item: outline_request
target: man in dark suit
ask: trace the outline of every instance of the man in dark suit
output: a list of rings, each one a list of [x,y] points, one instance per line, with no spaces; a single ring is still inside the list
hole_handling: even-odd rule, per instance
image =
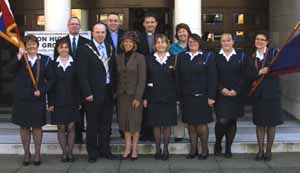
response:
[[[88,154],[88,161],[91,163],[96,162],[97,158],[101,157],[109,159],[114,159],[118,158],[111,153],[110,145],[110,130],[112,121],[113,109],[113,96],[115,89],[115,55],[112,46],[105,42],[106,30],[106,26],[102,23],[98,23],[93,26],[92,33],[93,40],[88,44],[81,47],[78,53],[78,76],[83,97],[85,101],[87,116],[86,114],[87,124],[87,132],[86,130],[87,137],[86,141]]]
[[[142,54],[147,58],[147,56],[152,55],[154,52],[154,41],[156,33],[156,29],[158,24],[157,19],[155,15],[151,13],[146,13],[144,19],[143,24],[145,31],[139,34],[139,41],[138,48],[138,52]],[[153,141],[154,139],[153,134],[153,130],[152,128],[147,126],[147,115],[145,110],[144,110],[142,123],[141,132],[141,140],[146,141],[148,140]]]
[[[108,13],[107,24],[107,34],[105,40],[106,42],[110,43],[113,47],[114,49],[116,54],[118,54],[122,53],[122,49],[120,47],[121,39],[125,33],[124,30],[120,29],[120,19],[118,14],[116,13],[110,13],[109,15]]]
[[[79,47],[89,42],[90,40],[87,39],[81,36],[80,37],[79,31],[80,33],[80,21],[78,17],[74,17],[73,15],[68,21],[68,25],[67,25],[69,33],[68,35],[60,39],[60,40],[64,39],[68,41],[69,47],[69,54],[75,59],[77,58]],[[80,121],[75,123],[75,143],[78,144],[83,144],[83,137],[82,133],[84,130],[84,105],[80,111]],[[57,58],[58,54],[57,49],[57,43],[54,50],[54,58]],[[59,41],[58,39],[56,43]]]
[[[87,39],[87,38],[80,36],[79,31],[80,33],[80,19],[77,17],[72,16],[68,21],[68,30],[69,34],[66,36],[60,39],[64,39],[68,40],[69,45],[70,49],[69,48],[69,53],[72,57],[76,59],[77,58],[78,50],[79,47],[89,42],[90,40]],[[54,57],[55,59],[58,55],[57,49],[57,45],[56,44],[54,51]],[[56,42],[57,43],[59,40],[57,40]]]
[[[145,56],[153,54],[154,50],[154,41],[157,31],[156,31],[158,23],[157,19],[155,15],[151,13],[146,13],[144,19],[143,24],[144,28],[144,32],[140,33],[139,36],[138,52],[144,55]]]

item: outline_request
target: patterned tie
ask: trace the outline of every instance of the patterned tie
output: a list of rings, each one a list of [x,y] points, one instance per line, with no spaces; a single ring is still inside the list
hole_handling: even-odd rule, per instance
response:
[[[76,47],[76,39],[77,38],[73,37],[72,42],[72,54],[75,59]]]
[[[106,55],[104,51],[105,51],[104,45],[102,44],[100,44],[98,48],[101,58],[103,58],[103,60],[106,60],[107,59]]]

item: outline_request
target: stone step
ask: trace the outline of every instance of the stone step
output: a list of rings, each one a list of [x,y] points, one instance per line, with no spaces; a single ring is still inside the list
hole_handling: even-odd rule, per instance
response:
[[[297,121],[288,120],[282,126],[278,126],[273,149],[274,152],[300,152],[300,123]],[[240,120],[242,121],[238,121],[238,127],[236,137],[231,150],[235,153],[254,153],[257,151],[255,127],[251,121]],[[0,123],[0,154],[22,154],[23,150],[22,145],[20,139],[18,126],[14,125],[10,123]],[[61,154],[60,146],[58,144],[56,134],[56,127],[52,125],[48,125],[44,127],[43,142],[41,152],[45,154]],[[123,149],[124,145],[124,140],[120,139],[118,131],[117,123],[113,123],[112,128],[111,146],[114,153],[120,153]],[[189,152],[189,140],[185,139],[178,143],[174,142],[173,137],[170,142],[170,153],[175,154],[185,154]],[[139,144],[139,154],[149,154],[153,153],[155,149],[155,145],[150,142],[142,142],[142,140]],[[210,152],[214,151],[213,150],[213,145],[215,140],[214,131],[214,123],[209,123],[209,144]],[[85,145],[76,145],[74,149],[74,154],[86,154],[86,149]],[[33,152],[34,147],[32,143],[31,147]]]

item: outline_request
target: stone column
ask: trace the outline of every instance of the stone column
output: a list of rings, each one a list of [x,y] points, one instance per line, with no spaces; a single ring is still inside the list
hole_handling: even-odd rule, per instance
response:
[[[60,32],[67,31],[67,24],[69,17],[70,19],[71,11],[71,0],[44,0],[45,20],[45,30],[47,31],[51,31],[56,32],[54,31]]]
[[[180,23],[184,23],[188,24],[191,29],[192,32],[197,34],[202,35],[202,31],[201,24],[202,26],[201,17],[201,4],[202,0],[175,0],[174,19],[174,30],[175,28],[175,26]],[[175,34],[175,30],[174,31]]]

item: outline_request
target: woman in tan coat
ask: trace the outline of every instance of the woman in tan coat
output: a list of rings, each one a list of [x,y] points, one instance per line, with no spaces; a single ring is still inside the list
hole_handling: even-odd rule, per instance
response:
[[[116,57],[117,69],[117,105],[119,126],[122,131],[124,131],[125,139],[125,150],[123,155],[123,159],[131,158],[132,160],[136,160],[138,157],[137,150],[137,146],[139,138],[139,133],[141,125],[143,108],[142,105],[142,100],[144,92],[145,87],[146,75],[146,70],[145,59],[143,55],[136,52],[137,44],[137,36],[135,32],[130,31],[125,33],[121,42],[121,47],[125,52]]]

